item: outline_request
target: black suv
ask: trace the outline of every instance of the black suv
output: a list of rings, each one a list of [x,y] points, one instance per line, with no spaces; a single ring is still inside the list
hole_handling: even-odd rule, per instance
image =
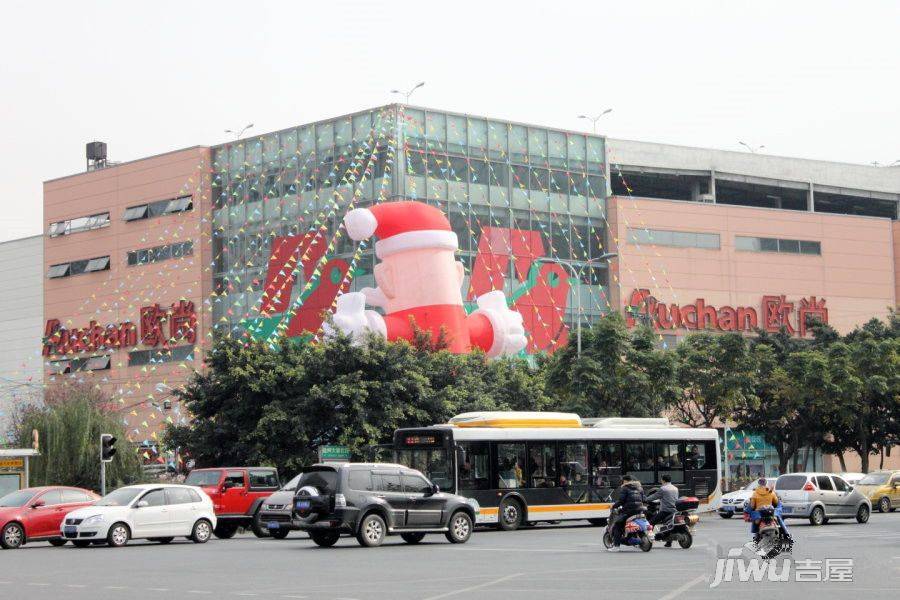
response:
[[[475,511],[465,498],[453,494],[443,493],[419,472],[396,464],[345,463],[341,464],[318,464],[305,469],[297,485],[293,508],[292,522],[298,529],[306,531],[317,545],[324,547],[334,546],[342,532],[354,535],[362,546],[369,547],[379,546],[387,535],[399,534],[409,544],[419,543],[426,533],[444,533],[451,543],[464,543],[469,539],[474,527]]]

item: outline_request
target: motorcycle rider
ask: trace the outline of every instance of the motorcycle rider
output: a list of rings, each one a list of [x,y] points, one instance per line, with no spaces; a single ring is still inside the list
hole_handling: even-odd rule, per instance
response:
[[[671,475],[664,474],[660,477],[664,484],[646,498],[648,501],[659,500],[660,504],[658,511],[651,520],[652,525],[664,523],[674,516],[676,509],[676,503],[679,496],[679,492],[676,486],[671,483]],[[665,543],[665,547],[672,547],[672,541],[670,540]]]
[[[622,483],[620,487],[618,499],[613,505],[613,509],[620,509],[613,526],[612,530],[613,538],[613,548],[619,548],[626,521],[630,517],[642,513],[644,509],[645,498],[641,483],[627,474],[622,477]]]
[[[748,502],[749,513],[748,518],[751,522],[751,534],[753,534],[754,541],[758,541],[759,521],[760,517],[758,511],[760,507],[767,506],[771,506],[775,509],[779,504],[779,500],[777,494],[772,490],[767,487],[767,482],[765,478],[759,478],[757,486]]]

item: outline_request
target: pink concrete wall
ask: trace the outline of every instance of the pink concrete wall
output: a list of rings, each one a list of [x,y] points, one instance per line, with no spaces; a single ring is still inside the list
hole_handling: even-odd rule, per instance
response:
[[[900,248],[900,221],[894,221],[892,224],[894,270],[895,278],[895,307],[900,303],[900,274]]]
[[[113,352],[111,369],[87,374],[113,394],[130,429],[130,437],[137,441],[153,438],[167,418],[177,420],[181,409],[171,396],[171,388],[182,384],[193,367],[201,364],[200,344],[208,342],[210,315],[206,301],[210,292],[210,208],[209,175],[210,153],[208,148],[189,148],[96,171],[44,182],[44,225],[46,234],[50,223],[108,211],[111,225],[101,229],[52,238],[46,235],[44,245],[44,266],[104,255],[110,255],[110,270],[56,279],[44,279],[44,319],[57,318],[68,328],[87,327],[92,319],[101,325],[130,321],[140,326],[140,307],[159,303],[163,309],[182,299],[194,302],[199,326],[194,365],[174,363],[128,367],[128,350],[147,349],[141,345]],[[193,196],[194,209],[188,212],[129,222],[123,221],[124,210],[130,206],[184,195]],[[193,240],[193,256],[134,266],[127,266],[127,251]],[[172,399],[174,410],[165,412],[153,407],[152,402],[160,403],[165,398]]]
[[[797,306],[801,298],[812,296],[826,299],[830,324],[843,333],[873,317],[885,317],[900,293],[895,273],[900,257],[897,250],[900,233],[896,222],[885,219],[685,202],[616,197],[609,201],[611,242],[616,237],[619,256],[617,263],[619,306],[624,306],[634,288],[647,288],[661,303],[693,304],[697,298],[704,298],[707,305],[755,307],[762,319],[761,296],[785,294]],[[628,242],[628,228],[720,233],[720,250],[632,244]],[[736,235],[821,241],[822,256],[739,251],[734,248]]]

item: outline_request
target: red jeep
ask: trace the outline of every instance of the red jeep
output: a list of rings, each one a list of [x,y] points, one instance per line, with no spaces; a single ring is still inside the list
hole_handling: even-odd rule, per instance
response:
[[[265,467],[234,467],[230,468],[208,468],[191,470],[184,484],[198,486],[209,495],[213,502],[218,523],[213,533],[220,539],[227,539],[233,537],[239,527],[249,527],[257,537],[267,537],[269,532],[259,526],[255,517],[262,504],[263,500],[280,488],[280,483],[276,469]]]

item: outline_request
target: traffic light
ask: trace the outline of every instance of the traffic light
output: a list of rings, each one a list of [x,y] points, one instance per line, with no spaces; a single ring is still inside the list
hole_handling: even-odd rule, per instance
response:
[[[117,438],[110,434],[101,434],[100,439],[100,446],[101,462],[111,462],[116,452],[115,445]]]

